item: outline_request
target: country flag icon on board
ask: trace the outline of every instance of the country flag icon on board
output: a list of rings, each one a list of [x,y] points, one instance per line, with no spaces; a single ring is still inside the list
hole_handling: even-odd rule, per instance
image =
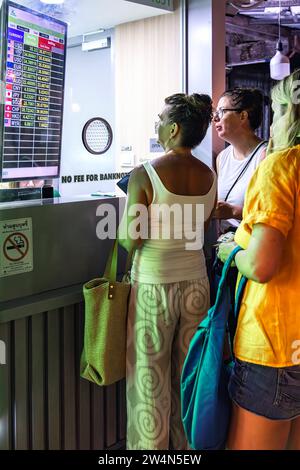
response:
[[[12,69],[7,69],[7,81],[11,81],[10,80],[14,81],[15,77],[14,70]]]

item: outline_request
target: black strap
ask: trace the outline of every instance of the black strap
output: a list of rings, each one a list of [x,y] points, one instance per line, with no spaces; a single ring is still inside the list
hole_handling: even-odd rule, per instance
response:
[[[251,156],[249,157],[248,158],[246,163],[243,167],[241,171],[232,185],[227,193],[227,194],[224,200],[226,202],[230,193],[238,181],[245,172],[253,158],[258,151],[267,141],[263,141],[258,144],[258,145],[254,150]]]

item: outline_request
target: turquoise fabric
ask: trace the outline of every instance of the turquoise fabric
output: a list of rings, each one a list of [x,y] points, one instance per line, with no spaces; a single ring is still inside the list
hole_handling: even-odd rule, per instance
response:
[[[228,384],[233,364],[232,345],[229,338],[234,336],[234,332],[228,330],[228,316],[231,309],[230,294],[227,277],[232,260],[241,247],[237,247],[233,250],[224,266],[218,289],[215,305],[209,309],[207,316],[200,324],[197,331],[192,339],[184,364],[181,379],[181,393],[182,421],[189,444],[192,448],[197,450],[220,449],[224,448],[226,442],[231,408],[231,403],[228,392]],[[236,295],[235,311],[236,319],[240,303],[247,278],[242,277]],[[224,343],[227,334],[231,350],[231,358],[225,362],[223,357]],[[236,321],[230,323],[235,325]]]

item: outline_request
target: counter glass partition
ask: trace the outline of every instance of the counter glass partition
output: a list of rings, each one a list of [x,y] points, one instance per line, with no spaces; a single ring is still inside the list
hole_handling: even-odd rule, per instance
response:
[[[87,194],[113,194],[117,189],[116,182],[142,161],[160,156],[162,149],[157,143],[157,114],[162,107],[164,98],[173,93],[183,91],[182,28],[182,3],[178,0],[166,2],[165,7],[159,2],[136,2],[121,0],[65,0],[59,4],[30,0],[3,0],[1,7],[1,40],[0,44],[1,72],[0,136],[1,142],[0,169],[0,185],[7,187],[41,186],[45,183],[54,185],[62,196],[73,196]]]

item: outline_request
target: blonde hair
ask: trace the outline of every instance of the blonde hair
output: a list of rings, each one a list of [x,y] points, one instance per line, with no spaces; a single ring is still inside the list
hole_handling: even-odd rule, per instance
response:
[[[276,115],[272,125],[272,133],[267,150],[267,154],[283,150],[296,145],[300,143],[300,68],[278,83],[272,90],[271,96],[273,105],[273,109],[280,107],[280,112],[278,117]]]

